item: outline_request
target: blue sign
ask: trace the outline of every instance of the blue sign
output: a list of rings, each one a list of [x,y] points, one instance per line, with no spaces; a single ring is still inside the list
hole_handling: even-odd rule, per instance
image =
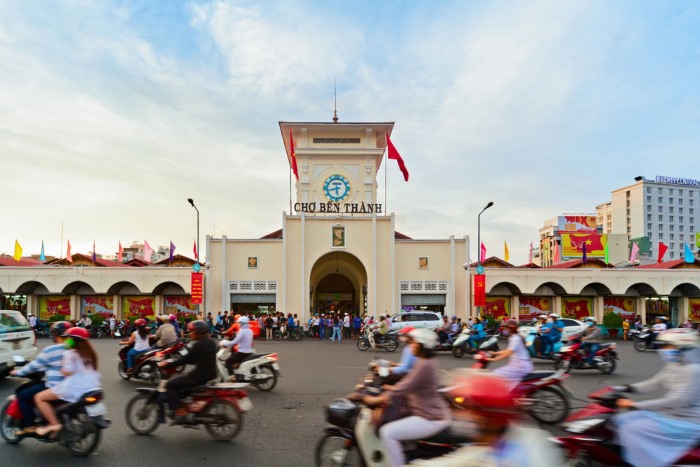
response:
[[[476,273],[480,275],[484,273],[484,267],[481,265],[477,265],[476,269]]]
[[[199,263],[195,263],[193,266],[193,271],[196,272],[200,272],[201,268],[200,264]]]

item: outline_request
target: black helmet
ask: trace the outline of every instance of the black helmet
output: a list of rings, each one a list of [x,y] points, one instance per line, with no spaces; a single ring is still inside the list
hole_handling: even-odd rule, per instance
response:
[[[64,334],[67,330],[73,327],[72,323],[65,321],[57,321],[52,324],[50,330],[50,334],[53,336],[60,336]]]
[[[202,334],[206,334],[209,330],[209,326],[202,320],[196,320],[189,323],[188,323],[187,327],[188,331],[194,331],[197,333]]]

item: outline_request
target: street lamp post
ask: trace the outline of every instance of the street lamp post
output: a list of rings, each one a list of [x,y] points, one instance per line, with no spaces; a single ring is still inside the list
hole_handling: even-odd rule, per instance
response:
[[[196,211],[197,213],[197,249],[196,260],[199,264],[200,246],[200,230],[199,215],[199,211],[197,207],[195,205],[192,198],[188,198],[187,200]]]
[[[478,221],[477,238],[478,260],[478,265],[481,265],[482,258],[481,257],[481,252],[480,231],[480,217],[483,212],[495,204],[491,200],[483,209],[478,215]]]

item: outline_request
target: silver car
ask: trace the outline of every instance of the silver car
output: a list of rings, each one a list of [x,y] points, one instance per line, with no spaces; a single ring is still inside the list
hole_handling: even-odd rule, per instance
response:
[[[38,352],[36,345],[36,338],[35,334],[24,317],[20,312],[13,310],[0,310],[0,379],[6,377],[14,367],[13,355],[22,357],[28,361],[34,359]]]

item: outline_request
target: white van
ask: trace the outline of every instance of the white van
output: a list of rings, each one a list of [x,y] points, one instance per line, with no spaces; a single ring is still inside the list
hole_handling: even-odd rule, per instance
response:
[[[434,330],[443,325],[443,322],[440,314],[435,312],[427,311],[411,311],[409,312],[401,312],[391,317],[392,322],[391,329],[392,331],[396,331],[404,327],[408,326],[416,328],[424,328]]]
[[[28,361],[34,359],[37,354],[36,339],[35,334],[24,317],[20,312],[12,310],[0,310],[0,379],[6,377],[14,367],[13,355],[20,356]]]

